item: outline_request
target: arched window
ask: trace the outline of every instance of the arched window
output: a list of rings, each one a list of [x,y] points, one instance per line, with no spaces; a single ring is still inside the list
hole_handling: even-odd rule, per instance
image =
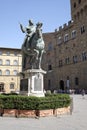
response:
[[[10,75],[10,70],[6,70],[6,75]]]
[[[2,65],[2,59],[0,59],[0,65]]]
[[[48,51],[51,51],[53,48],[53,46],[51,42],[48,44]]]
[[[10,65],[10,60],[6,60],[6,65]]]
[[[13,73],[15,75],[17,75],[17,70],[14,70]]]
[[[13,65],[18,65],[18,61],[16,60],[14,60],[13,63]]]
[[[0,70],[0,75],[2,75],[2,70]]]

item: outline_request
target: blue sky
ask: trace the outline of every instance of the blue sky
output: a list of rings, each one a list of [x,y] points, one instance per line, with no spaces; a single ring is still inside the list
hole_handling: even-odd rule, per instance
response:
[[[42,22],[43,24],[43,28],[42,26],[43,33],[50,32],[54,32],[54,30],[65,23],[67,23],[71,18],[70,1],[71,0],[0,0],[0,47],[18,48],[21,48],[21,46],[23,42],[25,36],[26,35],[22,33],[20,29],[19,23],[23,23],[22,24],[24,27],[28,25],[28,20],[31,19],[32,19],[35,24],[38,22]]]

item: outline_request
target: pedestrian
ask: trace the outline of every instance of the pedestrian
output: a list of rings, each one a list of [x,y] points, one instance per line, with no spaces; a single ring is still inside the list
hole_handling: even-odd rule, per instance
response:
[[[84,100],[85,91],[84,88],[82,91],[82,96]]]

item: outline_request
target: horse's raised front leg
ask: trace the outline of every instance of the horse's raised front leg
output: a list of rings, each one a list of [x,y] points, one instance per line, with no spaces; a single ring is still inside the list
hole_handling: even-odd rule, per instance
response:
[[[38,60],[39,56],[39,51],[36,49],[33,50],[35,51],[37,55],[36,56],[36,60]]]

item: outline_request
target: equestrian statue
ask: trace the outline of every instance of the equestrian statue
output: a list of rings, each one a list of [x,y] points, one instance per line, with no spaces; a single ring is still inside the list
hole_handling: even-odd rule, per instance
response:
[[[21,23],[20,25],[21,31],[26,34],[25,37],[24,41],[22,45],[22,68],[25,69],[27,68],[32,69],[41,69],[41,63],[43,52],[45,52],[45,45],[42,34],[42,28],[41,28],[43,24],[39,22],[35,25],[34,24],[31,19],[30,21],[29,19],[29,24],[28,26],[24,28]]]

